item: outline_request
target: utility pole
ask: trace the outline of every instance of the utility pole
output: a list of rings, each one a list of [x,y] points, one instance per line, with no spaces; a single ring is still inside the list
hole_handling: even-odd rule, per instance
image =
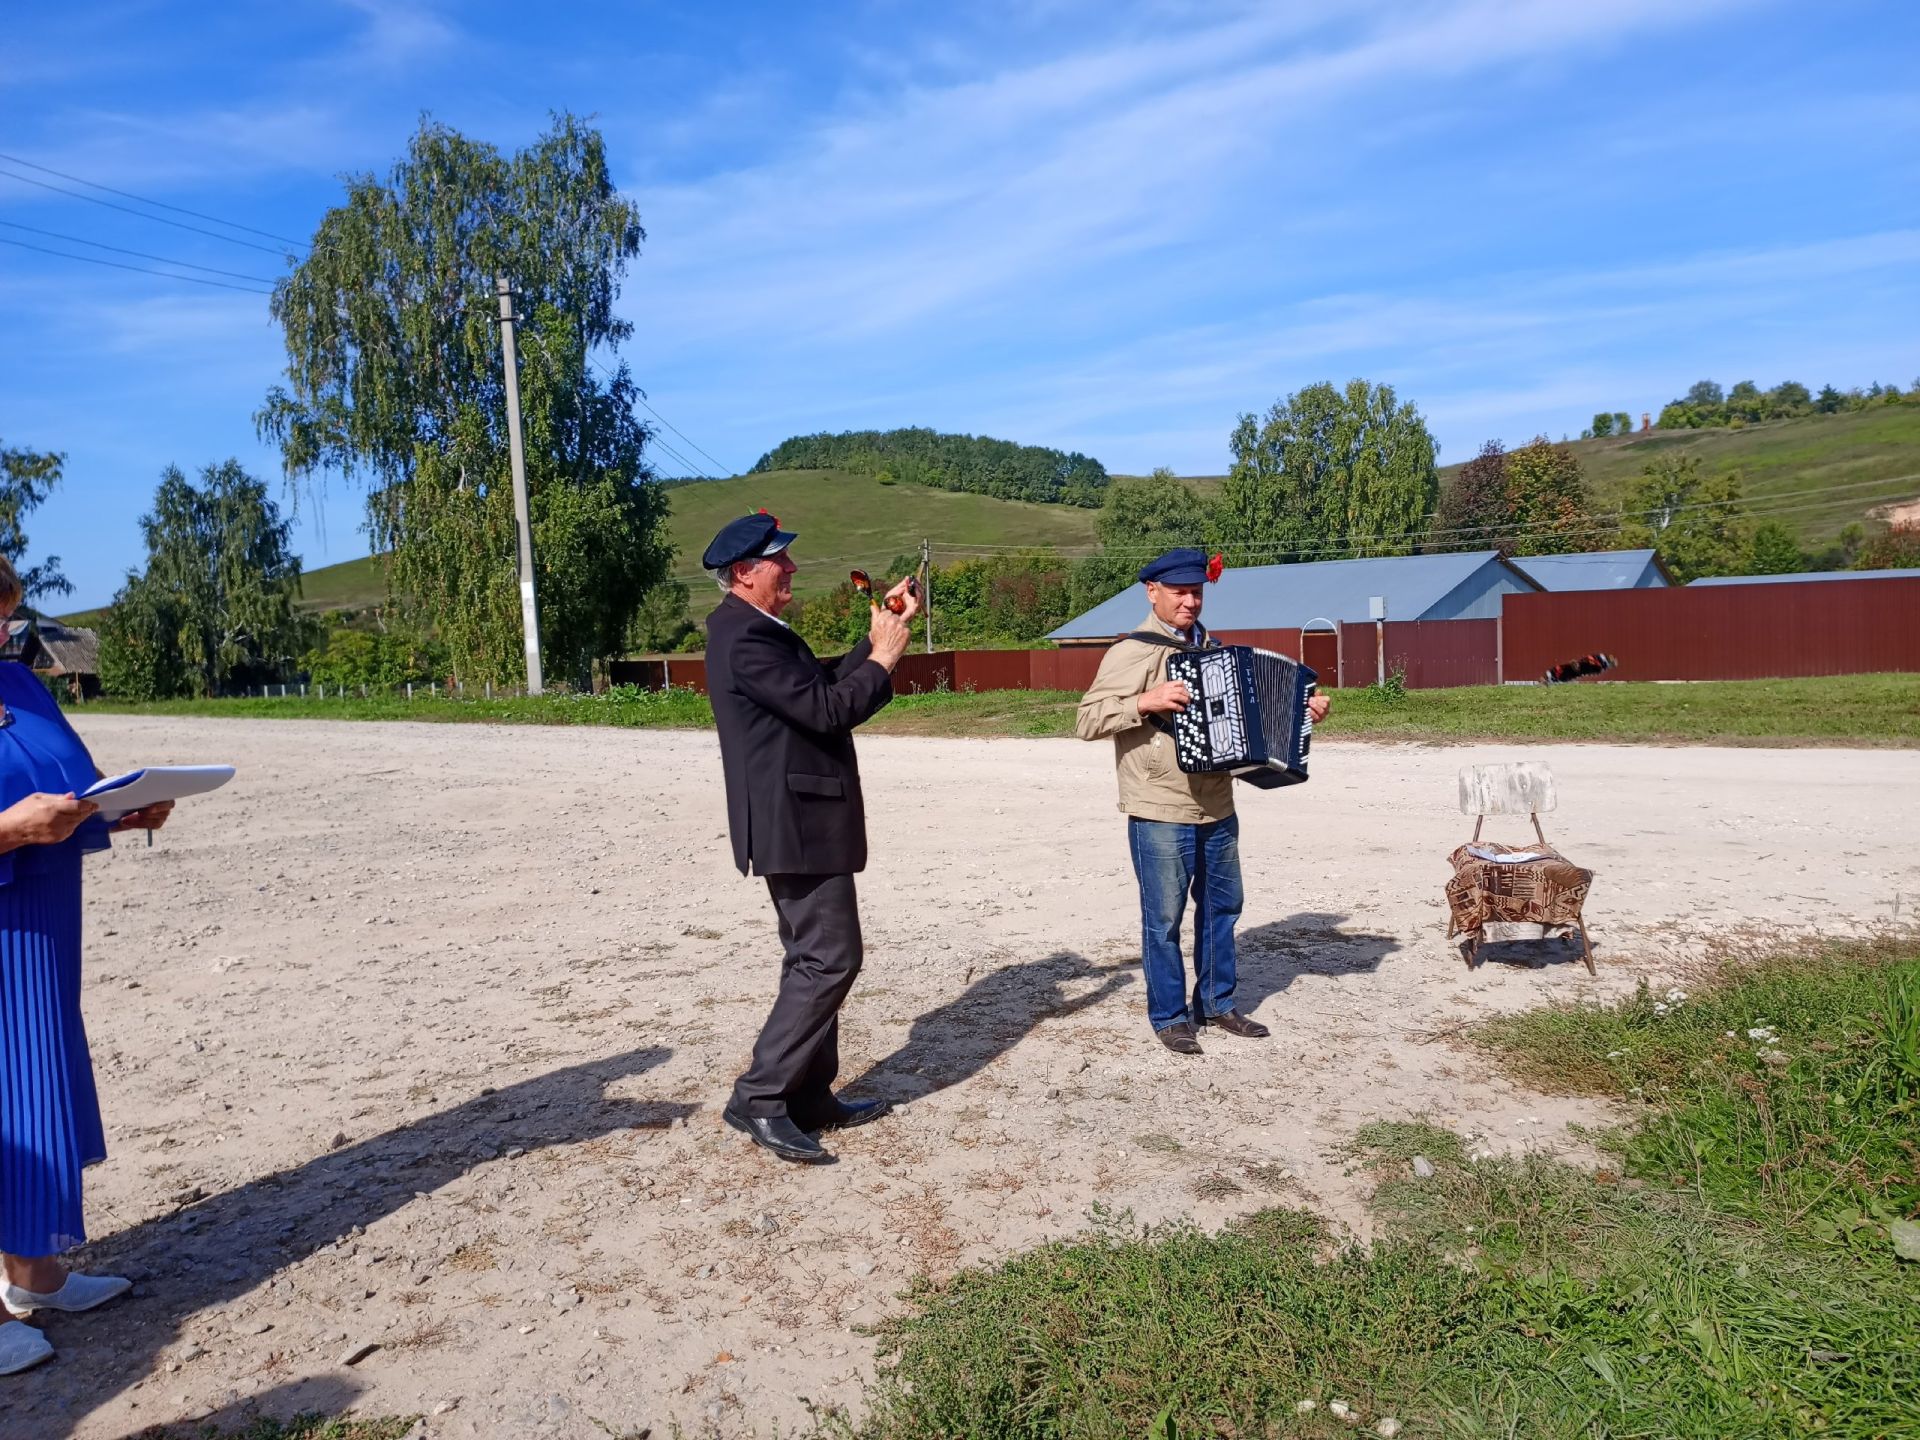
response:
[[[510,282],[504,275],[496,278],[503,351],[511,473],[518,540],[519,580],[524,635],[527,694],[543,694],[543,685],[528,499],[514,329],[513,296]]]
[[[920,584],[925,617],[924,633],[926,653],[932,654],[933,649],[933,614],[932,607],[930,541],[923,538],[921,549]]]

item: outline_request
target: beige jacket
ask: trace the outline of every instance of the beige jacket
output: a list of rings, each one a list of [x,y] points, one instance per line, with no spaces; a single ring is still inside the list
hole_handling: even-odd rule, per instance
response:
[[[1076,735],[1085,740],[1113,737],[1119,790],[1119,809],[1130,816],[1148,820],[1192,824],[1216,822],[1234,814],[1232,779],[1229,774],[1187,774],[1178,769],[1172,738],[1139,712],[1138,696],[1165,681],[1167,659],[1173,652],[1165,647],[1123,638],[1108,651],[1077,710]],[[1175,632],[1151,614],[1138,628],[1173,636]]]

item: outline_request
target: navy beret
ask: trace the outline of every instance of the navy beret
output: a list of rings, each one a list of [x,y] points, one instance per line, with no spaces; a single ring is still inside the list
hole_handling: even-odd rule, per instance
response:
[[[701,561],[703,569],[714,570],[743,561],[777,554],[796,541],[797,534],[780,530],[777,518],[763,510],[733,520],[717,534],[704,553]]]
[[[1167,552],[1150,562],[1139,570],[1138,577],[1142,582],[1155,582],[1171,585],[1201,585],[1208,580],[1208,559],[1204,552],[1195,548],[1178,548]]]

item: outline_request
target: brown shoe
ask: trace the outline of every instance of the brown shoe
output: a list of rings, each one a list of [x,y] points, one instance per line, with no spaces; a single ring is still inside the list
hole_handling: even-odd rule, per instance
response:
[[[1180,1054],[1197,1056],[1203,1054],[1193,1026],[1185,1021],[1155,1032],[1162,1044],[1168,1049]]]
[[[1233,1035],[1245,1038],[1268,1038],[1271,1033],[1267,1027],[1244,1016],[1235,1009],[1218,1015],[1203,1018],[1202,1024],[1217,1027]]]

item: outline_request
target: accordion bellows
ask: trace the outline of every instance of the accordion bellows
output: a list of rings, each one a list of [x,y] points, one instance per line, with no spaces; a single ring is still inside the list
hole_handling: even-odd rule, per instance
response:
[[[1173,715],[1172,729],[1178,766],[1185,773],[1227,772],[1262,789],[1305,782],[1312,726],[1306,703],[1315,692],[1317,676],[1313,670],[1277,653],[1245,646],[1223,646],[1204,650],[1183,650],[1168,657],[1167,679],[1185,682],[1192,698],[1187,709]]]

